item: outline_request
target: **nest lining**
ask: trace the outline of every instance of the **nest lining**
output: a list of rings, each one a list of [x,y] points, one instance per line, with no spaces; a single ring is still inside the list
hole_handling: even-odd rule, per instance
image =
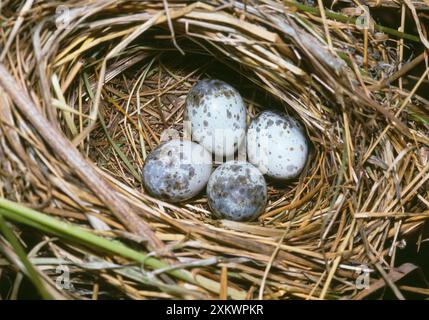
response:
[[[108,273],[103,275],[104,281],[117,290],[116,294],[134,298],[153,297],[202,297],[257,298],[338,298],[360,295],[355,283],[360,265],[370,265],[372,280],[385,276],[374,270],[390,270],[389,250],[394,252],[401,239],[422,225],[427,217],[427,179],[428,126],[424,117],[424,98],[393,85],[381,87],[370,93],[367,87],[380,86],[379,81],[395,74],[398,58],[391,49],[397,38],[392,37],[387,41],[377,41],[375,32],[369,32],[370,41],[365,49],[363,32],[350,23],[329,20],[331,49],[327,43],[323,19],[272,1],[242,3],[236,2],[232,5],[174,2],[165,7],[165,3],[123,1],[119,3],[72,3],[71,20],[66,28],[58,29],[52,20],[55,7],[51,5],[30,9],[21,28],[26,31],[16,35],[17,43],[10,46],[9,54],[15,50],[19,59],[12,58],[9,67],[32,99],[75,145],[81,153],[97,164],[97,173],[108,181],[110,188],[147,222],[178,260],[193,272],[220,285],[211,288],[200,283],[189,285],[191,292],[166,290],[159,286],[131,281],[129,290],[120,289],[123,282]],[[269,182],[269,203],[265,212],[256,223],[241,223],[212,219],[204,194],[182,205],[173,205],[151,198],[142,189],[140,172],[146,155],[160,142],[162,130],[174,128],[181,133],[185,95],[198,79],[207,76],[222,79],[232,84],[243,94],[251,118],[266,107],[282,109],[296,117],[304,124],[313,147],[306,167],[300,178],[286,185]],[[3,192],[7,198],[39,207],[44,212],[96,229],[96,233],[116,237],[141,250],[139,239],[124,230],[128,227],[116,219],[92,190],[76,177],[73,165],[59,161],[42,139],[30,129],[31,122],[22,117],[8,98],[3,98],[11,111],[7,120],[14,124],[11,132],[3,124],[3,147],[20,158],[20,147],[32,157],[33,166],[28,168],[12,165],[16,173],[24,171],[28,173],[8,184],[13,192]],[[84,249],[68,252],[70,258],[84,261]],[[58,256],[58,251],[51,246],[44,251],[45,256]],[[41,28],[28,42],[29,30],[37,26]],[[67,244],[56,244],[66,251],[71,250]],[[88,221],[86,214],[91,214],[98,222]],[[38,54],[35,44],[41,46],[43,54]],[[8,157],[7,163],[15,163],[16,159]],[[184,289],[183,281],[176,285]],[[75,291],[72,296],[82,298]]]

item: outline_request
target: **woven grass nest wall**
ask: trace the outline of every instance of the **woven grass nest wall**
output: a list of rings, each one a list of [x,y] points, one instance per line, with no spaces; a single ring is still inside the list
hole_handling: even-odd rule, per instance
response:
[[[21,272],[28,275],[44,297],[64,298],[140,298],[316,299],[363,298],[372,291],[357,287],[362,265],[367,265],[371,284],[388,285],[399,298],[403,296],[390,275],[396,269],[395,256],[407,235],[420,229],[429,215],[428,169],[429,141],[428,101],[417,93],[429,70],[422,68],[410,88],[403,86],[401,77],[427,58],[423,50],[404,57],[411,44],[427,45],[417,12],[427,9],[423,1],[406,1],[401,10],[408,10],[419,32],[412,35],[377,25],[370,19],[369,29],[358,28],[356,7],[350,3],[340,12],[288,1],[210,1],[193,3],[185,1],[78,1],[60,2],[6,1],[2,8],[0,87],[0,212],[2,231],[0,239],[0,267],[3,277]],[[159,144],[165,130],[182,132],[185,96],[193,84],[206,77],[223,79],[239,90],[245,100],[250,119],[263,109],[281,109],[302,121],[311,143],[310,159],[299,179],[283,184],[269,181],[269,204],[258,221],[243,223],[212,219],[204,193],[185,203],[174,205],[151,198],[142,188],[141,171],[146,155]],[[56,287],[59,267],[70,271],[71,286],[62,291]],[[367,1],[368,5],[401,9],[395,1]],[[19,292],[19,282],[11,286]]]

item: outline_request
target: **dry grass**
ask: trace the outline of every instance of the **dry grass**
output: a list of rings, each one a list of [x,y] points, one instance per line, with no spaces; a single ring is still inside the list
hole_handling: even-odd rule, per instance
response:
[[[105,238],[121,240],[130,248],[145,251],[178,269],[189,270],[188,276],[167,275],[166,270],[147,270],[127,257],[101,251],[56,233],[54,239],[48,230],[14,229],[42,277],[56,297],[77,298],[200,298],[329,299],[365,297],[354,285],[361,264],[369,265],[372,281],[387,284],[400,299],[403,295],[395,283],[395,253],[403,238],[420,228],[429,216],[429,119],[428,101],[416,93],[422,83],[428,80],[426,47],[404,62],[404,50],[410,43],[427,45],[418,14],[428,9],[427,1],[406,1],[402,7],[395,1],[369,1],[367,4],[415,10],[419,34],[411,35],[378,25],[362,30],[357,27],[350,8],[342,12],[332,12],[319,1],[314,8],[290,1],[212,1],[192,3],[185,1],[68,1],[69,20],[61,20],[56,13],[59,3],[52,1],[36,4],[28,0],[23,3],[8,0],[2,6],[0,91],[0,196],[77,225]],[[265,108],[279,108],[299,118],[305,126],[312,143],[310,158],[301,178],[286,185],[269,183],[269,205],[257,222],[247,223],[213,220],[204,194],[182,205],[174,205],[151,198],[142,189],[140,173],[146,156],[160,141],[163,130],[173,128],[181,131],[185,96],[193,84],[203,77],[221,78],[235,86],[245,97],[250,117]],[[70,265],[73,290],[59,292],[52,286],[57,276],[54,271],[58,265]],[[0,270],[19,264],[19,260],[4,237],[0,237],[0,253],[7,259],[2,263],[0,255]],[[403,85],[409,71],[418,66],[419,74],[411,89]]]

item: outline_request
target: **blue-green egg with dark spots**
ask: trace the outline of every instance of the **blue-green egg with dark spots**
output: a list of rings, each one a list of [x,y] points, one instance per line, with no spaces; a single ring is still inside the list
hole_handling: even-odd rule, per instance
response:
[[[247,149],[248,161],[254,165],[264,174],[274,179],[283,180],[296,178],[302,171],[307,161],[308,153],[308,140],[304,130],[300,123],[292,117],[281,112],[269,111],[262,112],[256,117],[252,121],[247,131]]]
[[[183,140],[176,139],[162,143],[147,156],[143,169],[143,183],[146,190],[149,194],[157,198],[171,202],[179,202],[187,200],[195,196],[203,190],[206,185],[212,171],[212,156],[208,151],[198,144],[188,140]]]
[[[186,99],[186,116],[191,125],[184,127],[191,131],[192,140],[197,142],[213,153],[218,156],[231,156],[240,146],[244,140],[246,131],[246,119],[247,113],[244,102],[239,92],[234,88],[228,84],[220,80],[214,79],[204,79],[195,84],[189,92]]]
[[[265,209],[267,202],[267,187],[264,177],[258,169],[249,163],[241,161],[229,161],[218,167],[211,175],[207,185],[207,195],[209,205],[214,215],[219,218],[237,221],[248,221],[256,219]]]

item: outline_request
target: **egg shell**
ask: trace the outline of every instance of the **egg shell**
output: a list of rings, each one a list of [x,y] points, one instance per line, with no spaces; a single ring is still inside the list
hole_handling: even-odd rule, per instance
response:
[[[272,178],[283,180],[297,177],[305,166],[308,154],[308,142],[302,126],[293,118],[281,112],[268,111],[264,111],[257,116],[250,124],[247,133],[247,153],[249,162],[253,164],[264,174]]]
[[[157,198],[171,202],[179,202],[187,200],[197,195],[206,185],[212,171],[212,155],[205,149],[196,143],[186,140],[174,139],[161,144],[147,156],[143,169],[143,180],[144,186],[148,193]]]
[[[245,221],[252,220],[259,216],[264,211],[267,201],[267,187],[264,177],[258,169],[249,163],[241,161],[229,161],[218,167],[212,174],[207,185],[207,192],[208,202],[215,216],[220,218],[238,221]]]
[[[187,120],[190,121],[190,125],[192,140],[198,142],[208,150],[218,156],[230,156],[234,154],[245,138],[246,126],[246,109],[242,98],[238,91],[228,84],[222,81],[214,79],[204,79],[195,84],[188,94],[186,100],[186,108]]]

